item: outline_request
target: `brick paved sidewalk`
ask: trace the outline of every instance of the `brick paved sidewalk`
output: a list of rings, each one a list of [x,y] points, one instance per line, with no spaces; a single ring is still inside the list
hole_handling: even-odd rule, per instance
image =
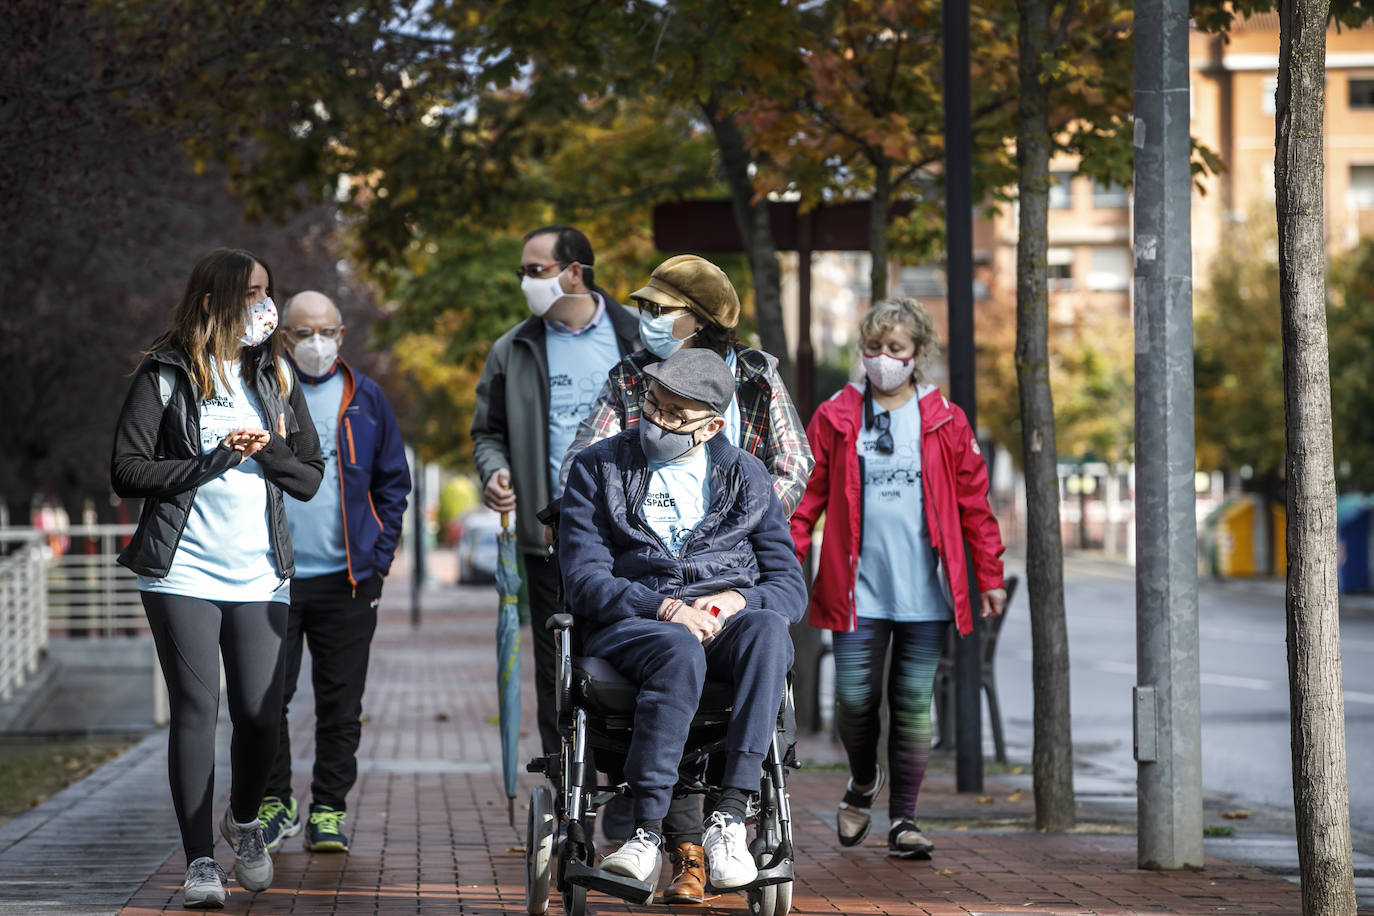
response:
[[[478,914],[523,913],[523,802],[538,779],[522,772],[515,829],[509,824],[500,775],[495,709],[494,595],[489,590],[451,588],[429,592],[422,628],[409,627],[402,587],[389,600],[377,633],[366,699],[359,782],[350,801],[350,855],[306,854],[295,837],[275,856],[277,879],[271,890],[254,896],[235,887],[225,912],[237,914]],[[833,835],[833,810],[844,781],[842,774],[820,767],[795,773],[790,784],[798,854],[793,912],[857,914],[1286,914],[1301,912],[1297,885],[1254,868],[1211,860],[1204,872],[1174,874],[1136,870],[1134,833],[1049,835],[987,827],[1021,824],[1033,809],[1029,795],[989,779],[988,802],[954,794],[951,776],[935,774],[927,782],[920,806],[938,850],[932,862],[898,862],[885,857],[885,831],[877,830],[861,848],[842,851]],[[128,916],[179,910],[184,863],[178,849],[121,911]],[[593,913],[747,913],[744,894],[722,895],[698,907],[635,907],[592,893],[588,907]],[[306,802],[313,743],[308,712],[293,717],[297,796]],[[524,703],[528,724],[534,708],[527,648]],[[824,739],[811,739],[801,755],[828,753]],[[525,759],[537,752],[532,728],[521,741]],[[220,863],[231,866],[230,854],[219,844]],[[308,697],[308,678],[302,675],[302,696]],[[556,896],[549,912],[562,912]]]

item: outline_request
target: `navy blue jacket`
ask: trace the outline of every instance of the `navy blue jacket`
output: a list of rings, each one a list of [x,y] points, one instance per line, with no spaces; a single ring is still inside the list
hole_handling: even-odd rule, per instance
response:
[[[341,357],[336,367],[345,377],[336,434],[336,441],[349,580],[355,586],[375,573],[385,576],[389,573],[399,540],[402,522],[412,484],[402,438],[394,415],[380,387],[371,378],[350,368]],[[320,382],[296,370],[303,385]]]
[[[804,580],[781,504],[774,493],[772,478],[761,460],[731,445],[722,433],[709,440],[711,501],[706,515],[675,557],[643,519],[641,510],[651,478],[635,427],[586,448],[576,457],[563,495],[559,534],[559,554],[565,592],[572,612],[597,626],[634,616],[654,618],[664,597],[688,600],[733,588],[746,598],[745,613],[761,609],[774,611],[793,623],[801,621],[807,602]]]

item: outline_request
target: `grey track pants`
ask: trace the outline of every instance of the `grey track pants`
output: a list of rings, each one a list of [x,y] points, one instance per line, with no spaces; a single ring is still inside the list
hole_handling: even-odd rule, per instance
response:
[[[142,598],[168,689],[171,719],[169,734],[169,782],[187,861],[213,855],[214,833],[213,819],[215,736],[219,704],[219,656],[223,653],[228,703],[232,725],[230,802],[233,817],[241,824],[255,819],[264,793],[276,747],[283,689],[282,646],[289,606],[279,602],[236,603],[144,592]]]

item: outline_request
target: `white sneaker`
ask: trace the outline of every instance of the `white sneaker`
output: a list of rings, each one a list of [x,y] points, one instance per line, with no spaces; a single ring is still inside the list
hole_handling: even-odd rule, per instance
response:
[[[184,884],[184,907],[199,909],[221,909],[224,905],[229,892],[224,886],[229,877],[215,859],[208,857],[200,857],[191,862],[188,867]]]
[[[608,872],[633,878],[638,881],[648,883],[657,876],[661,866],[660,849],[660,838],[638,827],[634,835],[615,852],[603,859],[600,867]]]
[[[757,867],[748,849],[744,820],[738,817],[717,811],[712,813],[706,822],[703,844],[706,850],[709,867],[709,884],[716,890],[733,890],[752,884],[758,877]]]
[[[226,810],[220,826],[221,833],[234,851],[236,858],[234,869],[236,879],[244,889],[254,892],[265,890],[271,885],[274,875],[272,860],[265,845],[262,824],[256,818],[248,824],[238,825],[233,819],[230,808]]]

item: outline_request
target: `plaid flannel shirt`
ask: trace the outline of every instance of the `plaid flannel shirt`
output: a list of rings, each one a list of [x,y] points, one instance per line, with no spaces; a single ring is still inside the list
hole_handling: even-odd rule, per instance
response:
[[[740,448],[758,457],[772,474],[774,490],[789,517],[803,497],[814,460],[801,420],[777,370],[776,359],[761,351],[735,344],[737,392],[741,423]],[[589,415],[581,421],[577,434],[566,455],[559,475],[565,486],[573,459],[582,449],[640,423],[641,399],[647,387],[643,368],[659,358],[643,350],[622,358],[611,371]]]

